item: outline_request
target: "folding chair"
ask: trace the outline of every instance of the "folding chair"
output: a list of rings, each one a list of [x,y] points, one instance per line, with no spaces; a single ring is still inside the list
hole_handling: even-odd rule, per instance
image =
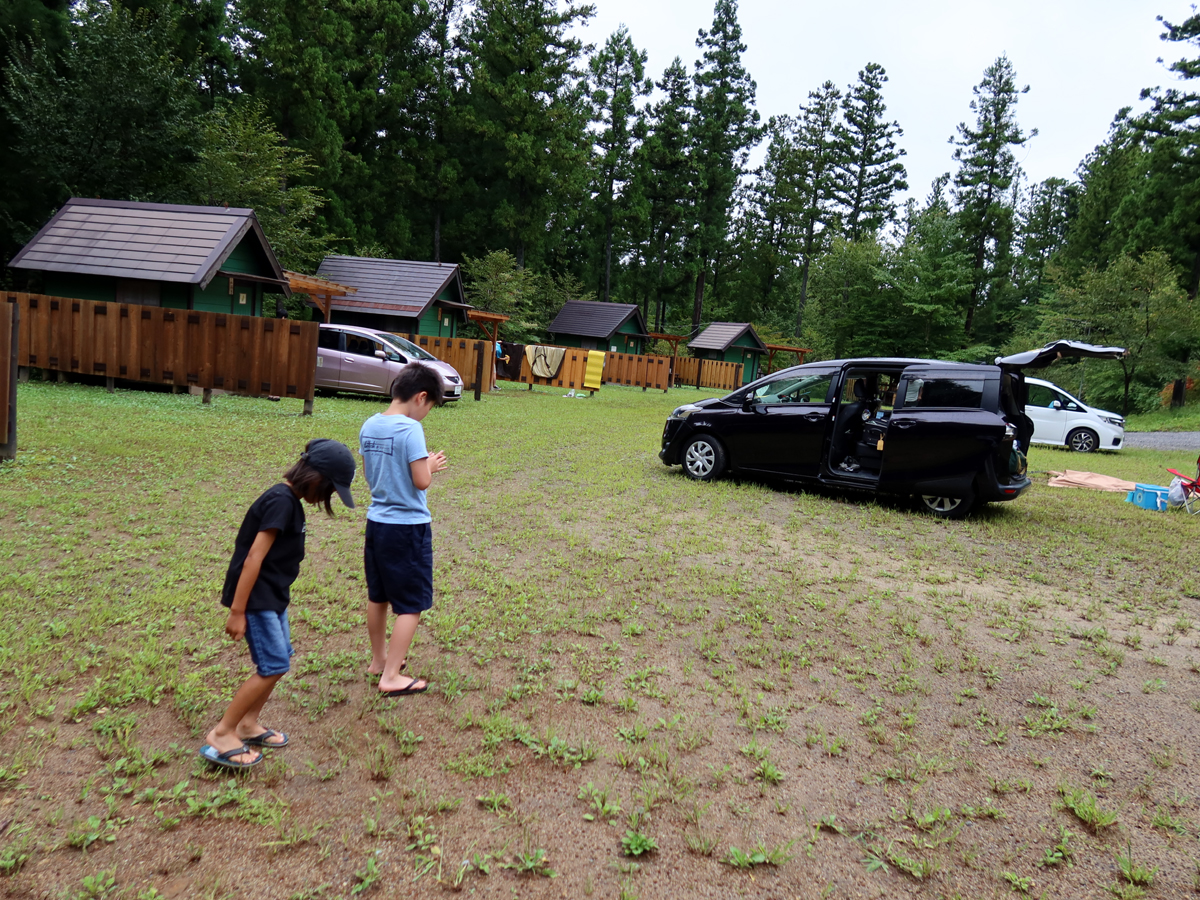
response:
[[[1168,468],[1167,471],[1181,479],[1184,492],[1184,507],[1190,515],[1200,514],[1200,456],[1197,460],[1197,477],[1191,478],[1172,468]]]

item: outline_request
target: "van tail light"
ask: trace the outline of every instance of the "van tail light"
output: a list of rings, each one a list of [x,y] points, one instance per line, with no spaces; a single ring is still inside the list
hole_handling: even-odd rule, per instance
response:
[[[1005,440],[1011,440],[1015,439],[1017,432],[1016,427],[1011,423],[1006,423],[1005,430]]]

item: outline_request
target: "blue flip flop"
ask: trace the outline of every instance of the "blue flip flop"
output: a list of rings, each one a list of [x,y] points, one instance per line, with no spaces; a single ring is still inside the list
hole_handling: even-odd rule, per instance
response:
[[[255,737],[244,739],[244,743],[248,746],[278,749],[285,747],[289,742],[289,736],[285,733],[281,733],[269,728]],[[282,737],[283,741],[271,743],[268,739],[275,736]]]
[[[259,753],[257,758],[252,762],[246,763],[233,761],[232,757],[251,752],[245,744],[240,747],[221,753],[211,746],[206,744],[200,748],[199,755],[208,762],[218,766],[234,769],[244,769],[249,768],[262,762],[264,758],[263,754]]]

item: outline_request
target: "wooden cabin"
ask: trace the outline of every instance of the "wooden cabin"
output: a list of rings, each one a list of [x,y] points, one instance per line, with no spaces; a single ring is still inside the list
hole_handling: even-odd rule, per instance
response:
[[[585,349],[600,349],[617,353],[641,354],[648,335],[645,322],[637,305],[597,301],[571,300],[566,303],[549,326],[550,343]]]
[[[71,198],[8,265],[32,272],[31,285],[40,294],[87,300],[254,316],[275,316],[274,306],[264,309],[265,293],[291,294],[288,282],[252,209],[161,204],[79,198]]]
[[[743,364],[743,384],[756,380],[760,373],[760,358],[769,351],[750,323],[713,322],[687,345],[694,357]]]
[[[466,313],[471,307],[465,301],[460,266],[453,264],[335,255],[328,255],[323,261],[316,274],[334,282],[358,289],[355,293],[332,299],[330,322],[378,329],[384,331],[456,338],[467,320]]]

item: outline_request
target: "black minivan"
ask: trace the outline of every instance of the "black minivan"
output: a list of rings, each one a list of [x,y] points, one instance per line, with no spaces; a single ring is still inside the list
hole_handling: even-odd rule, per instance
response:
[[[1042,368],[1063,357],[1120,358],[1125,350],[1059,340],[1041,349],[998,359],[992,366],[919,359],[869,358],[808,363],[771,374],[725,396],[678,407],[666,420],[659,457],[666,466],[679,464],[692,479],[712,480],[726,471],[896,495],[916,495],[926,510],[939,517],[962,518],[979,502],[1014,500],[1030,486],[1023,462],[1034,425],[1024,412],[1026,393],[1022,369]]]

